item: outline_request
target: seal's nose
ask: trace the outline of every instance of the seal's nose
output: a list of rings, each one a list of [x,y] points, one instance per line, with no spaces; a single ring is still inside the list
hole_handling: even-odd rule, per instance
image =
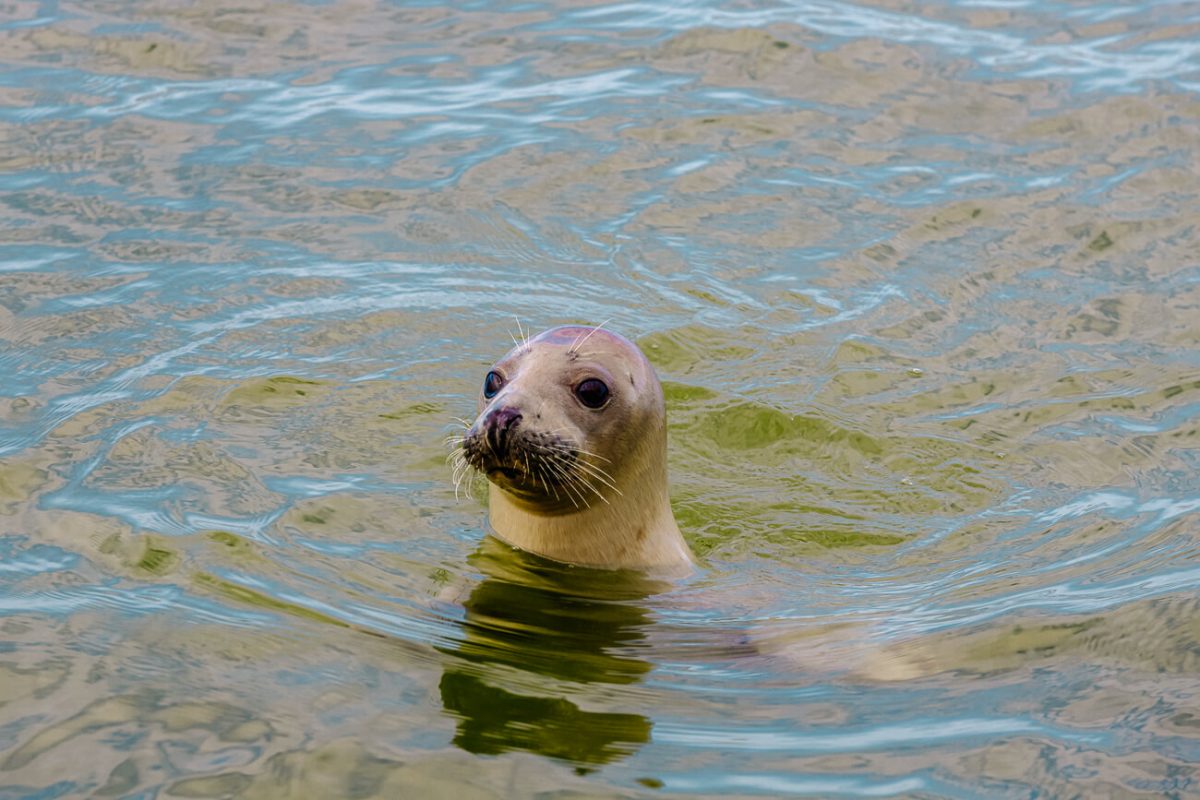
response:
[[[521,412],[509,406],[503,406],[490,411],[484,421],[485,434],[489,444],[495,453],[503,454],[508,443],[510,431],[518,425],[522,418]]]

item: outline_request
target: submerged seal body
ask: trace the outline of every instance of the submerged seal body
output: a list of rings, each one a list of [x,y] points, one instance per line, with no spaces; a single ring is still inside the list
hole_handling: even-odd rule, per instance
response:
[[[489,479],[489,522],[498,538],[529,552],[563,562],[602,568],[687,570],[693,561],[671,511],[667,486],[665,409],[662,389],[653,368],[635,344],[617,334],[592,326],[566,326],[551,329],[519,344],[491,367],[482,384],[477,416],[460,442],[461,466],[477,469]]]

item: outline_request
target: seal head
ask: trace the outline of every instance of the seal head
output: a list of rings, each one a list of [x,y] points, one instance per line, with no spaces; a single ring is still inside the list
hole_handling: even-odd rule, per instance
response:
[[[567,326],[550,329],[518,345],[492,366],[482,382],[477,416],[460,443],[465,462],[489,479],[489,520],[496,535],[504,541],[542,556],[569,563],[606,568],[688,568],[692,558],[671,512],[667,488],[665,408],[661,386],[651,365],[635,344],[617,334],[591,326]]]

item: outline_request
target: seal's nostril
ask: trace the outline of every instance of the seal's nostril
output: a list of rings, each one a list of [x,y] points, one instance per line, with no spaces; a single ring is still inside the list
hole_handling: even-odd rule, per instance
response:
[[[486,434],[489,442],[496,453],[503,453],[507,444],[508,434],[522,419],[522,413],[511,407],[505,406],[492,411],[485,420]]]
[[[512,407],[505,406],[497,409],[490,413],[486,420],[486,424],[489,430],[502,430],[507,431],[518,423],[522,418],[521,413]]]

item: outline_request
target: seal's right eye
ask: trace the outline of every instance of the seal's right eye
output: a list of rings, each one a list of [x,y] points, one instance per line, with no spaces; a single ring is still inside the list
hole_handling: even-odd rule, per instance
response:
[[[494,371],[489,371],[485,377],[483,388],[483,393],[485,398],[489,399],[495,396],[504,385],[504,378]]]
[[[604,406],[608,400],[610,391],[607,385],[599,379],[590,378],[581,382],[575,389],[575,394],[584,405],[592,409],[598,409]]]

